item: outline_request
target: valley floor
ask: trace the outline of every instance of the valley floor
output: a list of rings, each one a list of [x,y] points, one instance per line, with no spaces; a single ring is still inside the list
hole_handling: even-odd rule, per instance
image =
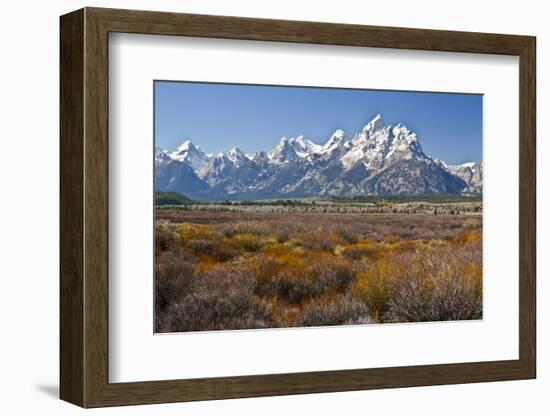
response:
[[[156,208],[155,232],[155,307],[157,332],[168,332],[378,323],[481,319],[482,315],[482,221],[480,204],[456,204],[432,204],[414,207],[409,204],[393,204],[388,207],[364,204],[337,204],[325,207],[315,204],[305,206],[279,205],[194,205],[182,207]]]

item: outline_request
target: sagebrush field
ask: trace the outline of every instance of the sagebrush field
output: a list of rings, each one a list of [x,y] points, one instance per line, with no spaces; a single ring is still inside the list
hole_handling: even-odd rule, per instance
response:
[[[156,209],[155,232],[156,332],[168,332],[403,322],[415,322],[481,319],[482,315],[482,237],[480,204],[403,204],[383,205],[375,214],[355,209],[362,204],[312,204],[308,206],[268,205],[225,206],[211,205]]]

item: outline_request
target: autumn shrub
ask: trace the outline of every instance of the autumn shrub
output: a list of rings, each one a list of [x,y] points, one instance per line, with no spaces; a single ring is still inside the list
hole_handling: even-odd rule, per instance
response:
[[[249,234],[259,236],[267,236],[272,233],[272,228],[269,223],[264,223],[256,221],[237,221],[239,222],[227,223],[220,227],[219,232],[223,237],[232,237],[239,234]]]
[[[369,256],[375,256],[379,254],[380,248],[377,244],[366,242],[354,244],[344,247],[340,250],[341,254],[352,259],[358,260],[364,257]]]
[[[392,234],[386,234],[388,235],[383,235],[385,236],[381,239],[386,243],[391,244],[398,242],[396,241],[399,241],[398,237]]]
[[[467,247],[450,246],[448,242],[444,247],[439,246],[429,249],[416,248],[415,252],[409,252],[399,249],[358,271],[357,276],[352,288],[352,293],[367,305],[374,320],[384,322],[409,322],[466,319],[478,319],[481,315],[482,305],[481,252]]]
[[[186,242],[186,247],[194,254],[198,256],[205,255],[212,255],[215,251],[217,244],[216,242],[211,240],[198,239],[194,239]]]
[[[289,240],[291,236],[291,232],[288,227],[277,227],[277,229],[275,232],[275,237],[278,243],[283,243]]]
[[[263,247],[263,243],[261,238],[256,235],[252,234],[238,234],[231,239],[232,243],[236,248],[251,252],[257,252]]]
[[[332,257],[325,257],[319,259],[311,265],[311,269],[310,273],[314,276],[317,285],[325,291],[330,290],[341,292],[347,290],[350,285],[355,278],[355,274],[352,267],[348,262]]]
[[[279,261],[277,261],[276,257],[269,255],[260,254],[255,256],[247,261],[241,267],[247,271],[255,278],[257,282],[262,283],[268,282],[272,277],[277,275],[282,271],[282,267]]]
[[[391,322],[421,322],[482,319],[482,303],[481,298],[476,291],[458,276],[449,276],[445,278],[440,277],[427,284],[416,276],[408,276],[408,279],[400,279],[392,282],[392,296],[389,302],[389,306],[384,318]]]
[[[217,237],[213,227],[207,224],[201,224],[183,223],[179,225],[179,231],[181,239],[185,242],[195,239],[202,240],[213,240]]]
[[[314,232],[310,232],[303,234],[301,240],[302,240],[301,244],[304,248],[308,250],[321,251],[327,251],[332,252],[335,248],[335,243],[331,238],[330,234],[326,232],[321,228]]]
[[[388,305],[391,297],[390,286],[391,279],[395,276],[388,276],[379,265],[381,264],[375,264],[369,269],[358,272],[357,279],[351,292],[368,306],[372,318],[376,321],[380,321],[388,309]]]
[[[291,304],[298,304],[306,299],[319,296],[323,293],[323,288],[318,285],[316,285],[314,280],[305,278],[297,278],[293,276],[283,274],[275,276],[264,284],[258,287],[257,292],[260,295],[264,297],[277,297]]]
[[[338,296],[332,299],[326,299],[308,304],[302,311],[296,321],[296,326],[315,326],[338,325],[365,324],[371,322],[367,305],[348,294]]]
[[[178,301],[170,305],[166,313],[168,317],[163,329],[167,332],[217,330],[243,329],[250,328],[261,328],[269,325],[270,310],[254,295],[255,280],[242,274],[220,269],[216,269],[206,273],[196,280],[191,292]]]
[[[179,249],[181,242],[181,238],[179,234],[175,225],[166,221],[159,221],[155,223],[154,231],[155,239],[155,244],[157,248],[161,251],[174,250]]]
[[[263,297],[276,297],[291,304],[298,304],[310,299],[319,297],[330,292],[342,292],[346,290],[354,278],[354,271],[348,262],[330,256],[291,256],[287,255],[277,257],[273,259],[277,266],[271,266],[271,275],[265,274],[263,278],[258,279],[257,294]]]
[[[239,250],[234,247],[235,246],[228,241],[224,240],[217,244],[212,254],[213,258],[221,262],[225,262],[233,259],[239,256],[240,254]]]
[[[482,309],[481,275],[469,276],[464,274],[464,260],[470,255],[462,250],[456,248],[443,252],[426,254],[416,259],[410,257],[403,260],[405,264],[398,277],[389,282],[391,293],[384,316],[384,320],[392,322],[415,322],[461,320],[482,319]]]
[[[274,258],[280,266],[289,272],[289,273],[302,275],[305,265],[307,259],[311,258],[306,255],[306,253],[301,246],[294,246],[291,250],[274,256]]]
[[[348,227],[345,226],[338,228],[335,232],[337,236],[343,240],[343,242],[350,244],[354,244],[358,242],[360,239],[360,235]]]
[[[473,217],[475,218],[469,218],[466,220],[462,222],[462,228],[467,230],[471,230],[478,229],[480,226],[480,219]]]
[[[456,242],[463,244],[474,243],[481,243],[481,239],[482,237],[480,232],[471,230],[469,231],[465,231],[460,233],[456,238]]]
[[[171,305],[183,299],[191,290],[197,278],[196,269],[197,260],[183,253],[177,253],[173,251],[167,251],[157,256],[155,267],[155,311],[158,328],[159,322],[165,319],[166,309]]]

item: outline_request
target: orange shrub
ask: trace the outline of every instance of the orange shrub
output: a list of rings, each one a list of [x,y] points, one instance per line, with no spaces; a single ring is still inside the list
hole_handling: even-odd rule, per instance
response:
[[[480,243],[481,241],[482,236],[480,232],[478,231],[466,231],[461,233],[457,236],[455,240],[456,242],[461,244],[476,243]]]

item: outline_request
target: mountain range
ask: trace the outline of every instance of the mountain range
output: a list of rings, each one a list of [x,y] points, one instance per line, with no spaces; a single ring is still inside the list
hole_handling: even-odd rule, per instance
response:
[[[467,195],[482,193],[483,167],[482,162],[470,162],[459,165],[449,165],[424,153],[417,135],[403,124],[386,125],[379,113],[350,139],[343,130],[337,129],[323,145],[317,144],[301,135],[294,138],[282,137],[276,147],[268,152],[260,151],[254,154],[247,154],[237,147],[214,154],[207,154],[189,140],[185,141],[173,151],[157,148],[155,152],[155,187],[157,191],[175,191],[197,199],[255,199],[379,195]]]

